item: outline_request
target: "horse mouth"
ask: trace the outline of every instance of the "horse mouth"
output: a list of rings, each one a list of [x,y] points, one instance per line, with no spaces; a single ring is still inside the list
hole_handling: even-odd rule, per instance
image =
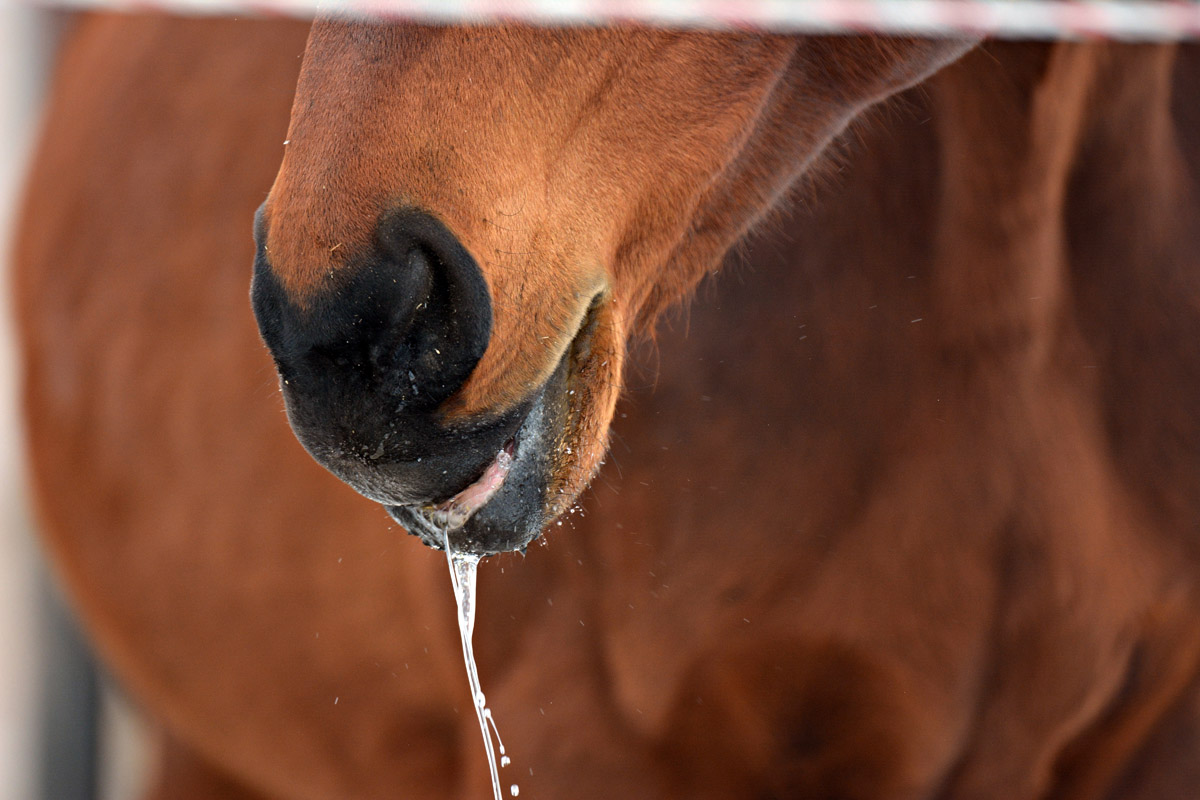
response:
[[[457,551],[487,554],[515,549],[507,538],[500,541],[492,530],[489,536],[470,536],[473,518],[506,488],[506,482],[518,464],[523,465],[536,458],[536,453],[529,452],[538,439],[531,423],[541,418],[540,397],[516,433],[501,449],[483,471],[480,477],[445,501],[403,506],[387,506],[388,513],[411,533],[417,536],[430,548],[441,549],[450,546]],[[518,473],[530,471],[518,469]]]
[[[449,546],[456,550],[485,556],[508,551],[521,551],[551,523],[562,505],[562,497],[551,497],[551,486],[556,485],[556,474],[566,470],[581,448],[576,439],[580,379],[575,373],[580,362],[590,357],[588,343],[595,326],[599,302],[593,302],[553,374],[540,388],[519,428],[474,481],[443,502],[387,506],[388,514],[434,550]]]
[[[516,436],[503,447],[493,461],[489,464],[480,478],[448,500],[435,506],[423,508],[422,511],[431,524],[444,531],[454,530],[462,527],[471,516],[488,502],[501,487],[513,465]]]

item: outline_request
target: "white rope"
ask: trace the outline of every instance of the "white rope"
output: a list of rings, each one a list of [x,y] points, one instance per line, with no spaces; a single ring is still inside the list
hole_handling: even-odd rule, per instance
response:
[[[407,18],[439,23],[496,21],[502,19],[518,19],[545,25],[588,25],[624,19],[662,25],[714,28],[747,28],[786,32],[833,34],[868,32],[942,37],[976,34],[1015,39],[1067,39],[1110,38],[1129,41],[1168,41],[1200,38],[1200,0],[379,0],[377,0],[29,0],[42,5],[92,9],[135,10],[157,9],[184,14],[215,15],[273,15],[309,17],[317,13],[381,19]]]

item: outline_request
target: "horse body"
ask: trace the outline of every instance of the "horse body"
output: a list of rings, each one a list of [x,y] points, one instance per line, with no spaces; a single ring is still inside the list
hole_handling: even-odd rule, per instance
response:
[[[1199,59],[1194,50],[1097,44],[985,45],[864,119],[800,200],[786,203],[687,318],[658,334],[653,368],[633,369],[614,427],[619,439],[584,508],[522,557],[499,554],[482,568],[476,652],[524,797],[1189,798],[1198,782],[1198,582],[1200,327],[1196,179],[1200,176]],[[26,354],[26,399],[35,483],[47,544],[98,647],[169,733],[157,797],[486,797],[486,771],[461,669],[445,563],[307,457],[286,426],[269,360],[244,309],[249,217],[270,186],[306,33],[294,24],[97,18],[80,25],[64,55],[19,244],[18,296]],[[371,239],[348,219],[312,236],[325,249]],[[520,329],[497,307],[492,345]],[[621,311],[615,359],[639,311]],[[544,379],[545,361],[529,357],[524,381]],[[500,204],[524,203],[520,175]],[[592,301],[593,275],[569,302]],[[283,277],[302,296],[302,269]]]

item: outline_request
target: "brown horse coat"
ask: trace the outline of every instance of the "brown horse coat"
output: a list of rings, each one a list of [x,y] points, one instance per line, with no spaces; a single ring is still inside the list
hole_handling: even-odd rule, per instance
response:
[[[627,377],[611,458],[582,506],[527,556],[500,555],[483,566],[477,643],[482,676],[525,798],[1190,798],[1200,784],[1200,550],[1200,206],[1200,55],[1194,49],[1093,44],[986,45],[858,123],[814,183],[759,236]],[[271,367],[246,306],[251,214],[272,185],[306,32],[299,24],[98,17],[81,23],[64,52],[22,225],[16,275],[33,477],[47,546],[98,649],[164,728],[168,743],[155,797],[386,798],[485,797],[487,776],[462,674],[445,564],[309,459],[287,428]]]

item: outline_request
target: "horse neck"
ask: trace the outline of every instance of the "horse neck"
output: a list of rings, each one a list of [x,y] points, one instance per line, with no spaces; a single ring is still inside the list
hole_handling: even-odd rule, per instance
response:
[[[1065,43],[1054,45],[993,45],[973,53],[931,83],[941,156],[933,278],[947,350],[977,359],[983,351],[1022,367],[1044,365],[1061,346],[1073,308],[1071,267],[1094,257],[1076,252],[1075,240],[1099,233],[1083,229],[1103,224],[1106,236],[1121,240],[1121,247],[1166,250],[1180,232],[1172,210],[1185,194],[1170,107],[1174,48]],[[1143,253],[1130,253],[1130,264],[1146,261]]]

